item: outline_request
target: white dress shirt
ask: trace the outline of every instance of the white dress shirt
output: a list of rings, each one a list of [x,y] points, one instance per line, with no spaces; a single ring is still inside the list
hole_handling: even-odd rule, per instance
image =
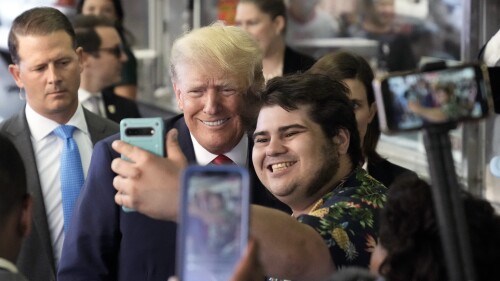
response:
[[[248,137],[244,134],[242,138],[238,144],[230,151],[224,155],[231,159],[233,162],[239,166],[245,167],[247,166],[248,152]],[[195,154],[196,159],[198,165],[205,165],[209,164],[212,160],[218,156],[218,155],[211,153],[201,146],[193,136],[191,133],[191,137]]]
[[[63,146],[63,140],[56,136],[52,131],[60,124],[37,113],[27,104],[26,107],[26,116],[31,135],[31,140],[36,161],[45,207],[52,243],[56,265],[57,265],[60,258],[64,238],[63,225],[63,215],[60,176],[60,156]],[[93,146],[85,119],[82,107],[79,105],[75,113],[65,125],[72,125],[78,128],[74,131],[73,136],[78,146],[83,167],[84,177],[86,178],[92,152]]]
[[[6,259],[0,257],[0,268],[4,269],[12,273],[18,273],[18,270],[15,264]]]

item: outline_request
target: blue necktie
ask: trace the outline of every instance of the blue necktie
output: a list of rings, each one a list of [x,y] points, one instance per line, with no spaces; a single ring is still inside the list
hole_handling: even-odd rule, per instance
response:
[[[76,127],[68,125],[62,125],[53,130],[54,134],[61,138],[64,142],[64,143],[60,158],[60,173],[61,187],[62,201],[64,220],[64,232],[67,233],[75,203],[79,195],[82,186],[84,182],[83,170],[78,147],[73,137],[73,133]]]

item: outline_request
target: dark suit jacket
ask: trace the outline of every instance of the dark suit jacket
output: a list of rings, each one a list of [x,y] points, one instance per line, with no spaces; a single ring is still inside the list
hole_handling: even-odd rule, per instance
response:
[[[56,276],[56,271],[50,234],[46,214],[41,186],[32,145],[30,137],[30,133],[25,113],[25,108],[20,113],[0,124],[0,132],[5,134],[8,138],[12,140],[19,152],[26,168],[28,190],[32,195],[34,199],[33,224],[31,233],[24,241],[17,262],[17,266],[22,273],[31,281],[54,281]],[[85,109],[84,110],[85,119],[90,133],[92,144],[118,131],[118,127],[116,123],[96,115]]]
[[[302,73],[308,70],[315,62],[314,58],[304,54],[298,52],[287,46],[286,46],[285,50],[284,59],[283,70],[283,74],[287,74]]]
[[[0,280],[5,281],[28,281],[22,274],[18,273],[13,273],[0,269]]]
[[[119,156],[111,147],[112,141],[119,139],[117,134],[98,143],[95,147],[87,180],[83,191],[77,203],[71,227],[65,239],[58,275],[58,281],[97,280],[115,280],[146,281],[153,280],[164,281],[175,272],[176,234],[176,224],[171,222],[155,220],[136,212],[126,213],[114,202],[115,190],[111,184],[115,175],[109,168],[112,160]],[[182,114],[166,121],[165,126],[167,131],[174,127],[179,130],[178,139],[182,150],[190,163],[196,162],[193,146],[189,132]],[[279,205],[278,201],[272,197],[268,197],[268,193],[257,178],[251,163],[249,170],[253,184],[253,202],[275,207]]]
[[[108,88],[102,91],[102,97],[104,104],[105,109],[107,118],[119,124],[121,120],[125,118],[137,118],[141,117],[138,107],[135,101],[117,95],[113,92],[113,88]]]
[[[384,186],[388,187],[399,177],[417,177],[416,173],[412,171],[383,159],[384,160],[374,163],[370,161],[368,163],[367,170],[369,174],[380,182],[384,184]]]

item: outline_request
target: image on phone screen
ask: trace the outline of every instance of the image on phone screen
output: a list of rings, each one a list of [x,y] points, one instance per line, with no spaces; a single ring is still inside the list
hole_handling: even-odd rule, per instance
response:
[[[385,115],[386,131],[401,131],[418,129],[428,124],[484,118],[488,112],[487,91],[482,71],[479,66],[469,65],[432,71],[390,76],[383,80],[381,86]]]
[[[248,230],[248,179],[245,170],[236,166],[206,166],[188,168],[184,177],[181,218],[180,251],[181,281],[208,280],[229,280],[247,244]]]

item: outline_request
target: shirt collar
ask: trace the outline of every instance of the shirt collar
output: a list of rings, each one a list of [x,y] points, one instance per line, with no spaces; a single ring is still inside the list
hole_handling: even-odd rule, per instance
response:
[[[248,139],[244,133],[242,138],[238,144],[230,151],[224,154],[239,166],[245,167],[247,165],[248,149]],[[202,146],[197,141],[191,133],[190,133],[192,141],[195,154],[198,165],[206,165],[210,163],[214,158],[218,156],[218,155],[213,154],[208,151]]]
[[[18,273],[18,270],[15,264],[6,259],[0,257],[0,268],[6,269],[8,271],[12,273]]]
[[[85,101],[89,99],[89,98],[93,96],[97,96],[102,97],[102,96],[101,92],[93,93],[90,92],[82,88],[79,88],[78,91],[78,98],[80,102],[80,103]]]
[[[44,138],[51,133],[57,127],[61,125],[56,122],[41,115],[32,109],[28,103],[26,105],[26,116],[31,135],[36,142]],[[79,104],[76,111],[69,121],[64,125],[72,125],[82,132],[87,135],[89,134],[87,125],[85,119],[84,113],[81,105]]]

